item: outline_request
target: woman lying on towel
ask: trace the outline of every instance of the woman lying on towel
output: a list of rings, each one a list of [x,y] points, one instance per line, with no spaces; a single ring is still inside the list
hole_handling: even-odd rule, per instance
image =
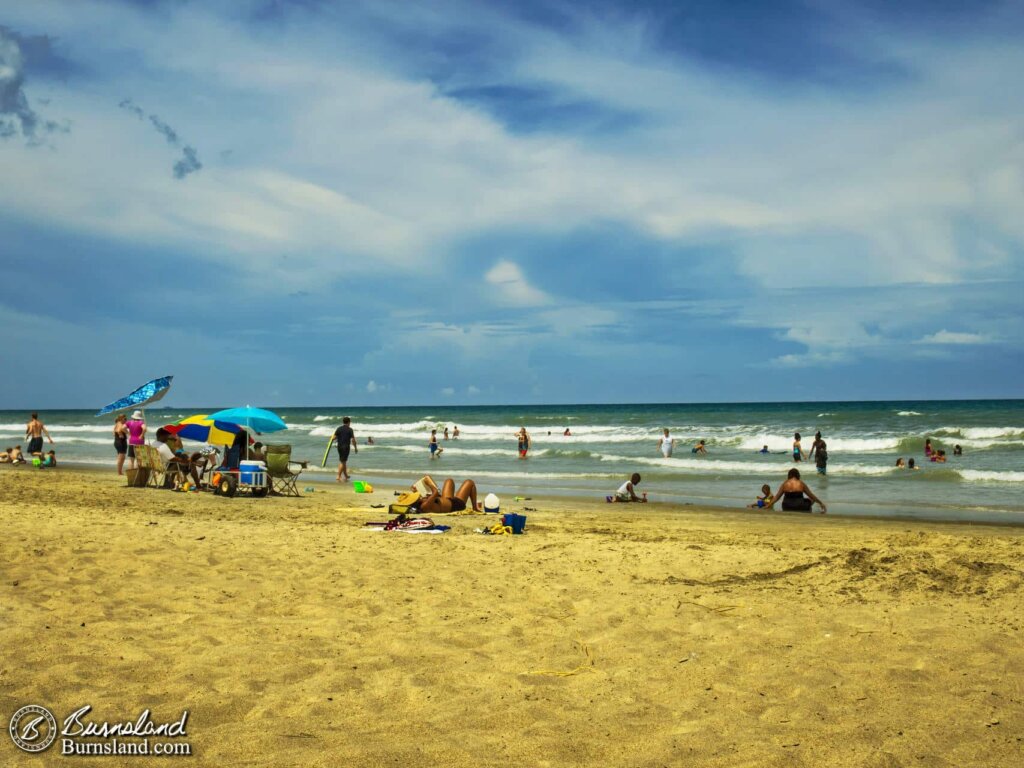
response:
[[[469,479],[465,480],[456,492],[454,480],[450,478],[444,481],[443,485],[439,490],[431,477],[425,476],[422,481],[429,491],[429,495],[423,496],[419,502],[419,514],[424,515],[457,512],[465,510],[468,502],[473,510],[480,511],[477,499],[477,487],[474,481]]]

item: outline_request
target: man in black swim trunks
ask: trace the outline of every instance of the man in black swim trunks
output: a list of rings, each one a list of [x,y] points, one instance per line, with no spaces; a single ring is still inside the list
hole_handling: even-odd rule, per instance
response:
[[[52,446],[54,442],[48,431],[38,417],[38,413],[32,413],[31,418],[26,427],[26,432],[25,436],[28,441],[27,453],[30,455],[42,457],[43,453],[43,441],[42,436],[45,435]]]
[[[336,441],[339,458],[339,462],[336,480],[336,482],[344,482],[350,479],[347,468],[347,463],[349,456],[350,450],[354,449],[354,453],[358,453],[358,449],[356,440],[353,429],[351,427],[351,418],[347,416],[343,418],[343,424],[336,431],[334,437]]]

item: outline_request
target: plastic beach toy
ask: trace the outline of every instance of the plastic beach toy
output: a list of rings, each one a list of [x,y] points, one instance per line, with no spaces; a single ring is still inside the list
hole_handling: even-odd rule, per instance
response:
[[[489,493],[484,500],[484,511],[487,513],[498,513],[500,506],[500,499],[493,493]]]
[[[353,481],[353,487],[356,493],[373,493],[373,488],[371,484],[363,481]]]

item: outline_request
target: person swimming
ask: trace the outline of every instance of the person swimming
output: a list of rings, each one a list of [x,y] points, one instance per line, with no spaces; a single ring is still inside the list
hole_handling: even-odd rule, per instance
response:
[[[707,453],[705,444],[705,440],[701,439],[696,446],[695,446],[690,450],[694,454],[706,455]]]
[[[802,461],[804,455],[803,454],[801,446],[801,436],[799,432],[794,434],[794,440],[792,448],[793,461],[798,463]]]
[[[768,446],[769,445],[764,445],[761,450],[757,453],[764,454],[769,454],[770,452]]]
[[[900,457],[896,459],[895,467],[901,469],[905,468],[905,463],[903,458],[901,457]]]

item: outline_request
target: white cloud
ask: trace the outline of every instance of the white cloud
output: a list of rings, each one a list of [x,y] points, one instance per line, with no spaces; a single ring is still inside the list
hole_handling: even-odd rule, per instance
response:
[[[480,394],[481,390],[474,385],[469,385],[467,388],[467,394],[473,396],[471,395],[476,395]]]
[[[982,334],[966,332],[951,332],[944,329],[934,333],[923,337],[915,343],[921,344],[944,345],[983,345],[993,343],[993,338]]]
[[[377,383],[373,380],[369,380],[366,386],[366,391],[369,393],[373,393],[377,391],[378,387]]]
[[[448,386],[450,387],[445,387],[440,390],[440,394],[441,394],[447,397],[455,395],[455,388]]]
[[[497,289],[496,299],[502,303],[513,306],[536,306],[551,303],[551,296],[529,284],[518,264],[507,260],[499,260],[485,275],[485,281]]]

